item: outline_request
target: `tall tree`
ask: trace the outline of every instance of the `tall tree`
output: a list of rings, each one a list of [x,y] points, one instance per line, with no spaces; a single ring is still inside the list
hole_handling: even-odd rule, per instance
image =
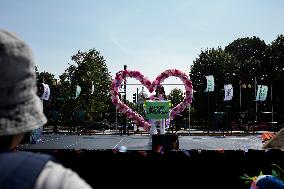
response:
[[[274,110],[276,113],[275,120],[277,120],[281,122],[284,122],[284,116],[280,116],[284,114],[284,93],[280,86],[282,86],[284,82],[284,35],[280,35],[269,45],[268,46],[265,52],[265,56],[264,60],[265,62],[264,67],[266,75],[267,80],[269,81],[270,86],[270,90],[272,85],[273,95],[272,99],[274,108]]]
[[[265,52],[265,62],[264,66],[266,70],[265,70],[267,74],[271,74],[269,76],[267,75],[271,81],[281,79],[279,78],[284,77],[284,35],[280,35],[273,41],[272,42],[270,46],[269,44]]]
[[[224,84],[231,84],[235,87],[238,82],[238,75],[237,77],[238,69],[238,65],[236,59],[231,55],[227,53],[219,47],[220,48],[214,49],[207,49],[201,52],[198,58],[194,61],[190,71],[190,74],[193,85],[194,92],[194,100],[192,105],[196,111],[192,116],[194,117],[193,119],[201,121],[207,121],[208,111],[211,118],[214,111],[224,111],[224,106],[227,105],[223,102],[224,94]],[[214,77],[215,87],[214,92],[204,92],[206,88],[207,83],[206,76],[213,75]],[[231,106],[236,106],[238,102],[237,95],[238,90],[234,90],[234,97],[231,103],[230,101]],[[209,111],[207,110],[209,106]]]
[[[239,79],[241,88],[240,88],[242,95],[241,107],[241,111],[247,111],[254,112],[256,111],[255,107],[255,92],[256,88],[254,87],[255,81],[259,84],[267,84],[265,70],[265,65],[264,58],[265,50],[267,46],[264,41],[254,35],[253,37],[238,38],[231,43],[225,47],[225,52],[229,53],[235,57],[238,63],[239,67]],[[252,87],[246,87],[250,85]]]
[[[65,94],[68,94],[69,98],[65,97],[66,99],[70,99],[74,103],[71,105],[73,110],[83,111],[87,112],[88,118],[96,121],[100,121],[109,116],[110,116],[109,112],[116,110],[112,106],[110,102],[110,90],[111,77],[106,64],[104,57],[100,55],[100,52],[93,49],[89,49],[91,50],[85,52],[79,51],[71,57],[74,64],[71,64],[60,77],[62,85],[64,85]],[[75,100],[75,93],[77,84],[81,87],[81,92],[79,96]],[[92,94],[92,84],[94,86],[94,90]]]
[[[254,77],[257,77],[257,79],[264,79],[264,69],[263,64],[265,64],[263,60],[264,58],[264,53],[267,46],[264,41],[257,37],[254,36],[252,37],[239,38],[235,40],[227,46],[225,48],[225,52],[229,53],[235,57],[237,61],[240,68],[239,69],[239,73],[240,79],[242,83],[254,83]]]

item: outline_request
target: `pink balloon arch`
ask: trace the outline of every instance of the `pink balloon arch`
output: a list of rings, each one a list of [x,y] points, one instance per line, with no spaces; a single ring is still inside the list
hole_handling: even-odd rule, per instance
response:
[[[129,77],[134,78],[142,83],[149,91],[151,93],[155,91],[156,87],[162,83],[165,79],[172,76],[180,78],[183,83],[185,87],[186,92],[183,101],[169,111],[171,121],[176,115],[179,115],[192,101],[193,91],[192,87],[192,83],[189,78],[186,74],[179,70],[173,69],[169,69],[160,74],[156,79],[152,82],[146,77],[138,71],[126,70],[121,71],[117,73],[115,79],[113,79],[111,86],[111,98],[114,105],[115,105],[119,112],[124,113],[128,118],[133,120],[137,125],[143,127],[147,131],[152,125],[144,119],[141,115],[134,111],[120,100],[118,90],[122,83],[125,78]]]

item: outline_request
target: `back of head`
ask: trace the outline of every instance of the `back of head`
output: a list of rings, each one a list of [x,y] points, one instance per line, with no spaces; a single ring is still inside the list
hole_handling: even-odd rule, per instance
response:
[[[13,33],[0,29],[0,67],[1,65],[0,74],[0,136],[15,135],[36,129],[46,123],[46,119],[43,113],[41,101],[36,94],[36,82],[34,58],[33,58],[31,50],[26,43]]]

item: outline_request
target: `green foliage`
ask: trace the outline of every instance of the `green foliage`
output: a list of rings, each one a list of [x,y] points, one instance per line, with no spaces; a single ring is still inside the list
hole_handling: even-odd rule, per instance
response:
[[[238,62],[243,62],[252,58],[258,60],[262,60],[263,58],[264,52],[266,48],[266,45],[264,41],[259,38],[255,36],[251,37],[252,38],[247,37],[243,38],[239,38],[235,40],[227,46],[225,48],[225,52],[232,54],[236,57]]]
[[[280,86],[282,86],[284,81],[284,35],[279,35],[268,47],[265,52],[265,57],[264,62],[265,60],[264,68],[266,71],[267,75],[266,77],[268,82],[273,85],[273,92],[274,106],[278,108],[279,109],[275,111],[282,112],[284,112],[284,99],[283,101],[284,92]],[[278,118],[279,123],[284,121],[284,116],[278,115],[282,116]]]
[[[267,48],[265,52],[265,60],[266,64],[264,65],[266,69],[266,71],[272,75],[273,76],[272,79],[278,79],[282,76],[283,78],[284,72],[284,35],[279,35],[276,40],[273,41]]]
[[[56,82],[54,74],[47,72],[38,72],[37,81],[37,83],[44,83],[50,85],[48,86],[52,86],[55,85],[55,81]]]
[[[283,85],[284,79],[284,35],[279,35],[270,45],[266,45],[264,41],[257,37],[252,37],[238,38],[228,45],[222,50],[220,47],[216,49],[215,48],[203,50],[193,63],[190,74],[193,85],[195,91],[194,96],[193,107],[197,111],[192,115],[192,119],[202,121],[204,117],[206,121],[208,111],[203,111],[208,109],[208,98],[209,100],[209,112],[211,116],[214,111],[224,111],[226,107],[231,107],[232,112],[246,111],[251,112],[255,112],[255,90],[254,86],[256,78],[257,84],[273,86],[273,100],[275,111],[282,112],[284,111],[284,102],[283,98],[284,94],[279,86]],[[232,101],[227,102],[223,102],[224,94],[223,85],[227,83],[233,84],[234,90],[234,96]],[[206,87],[206,75],[213,75],[215,82],[215,91],[210,93],[205,93],[204,91]],[[259,104],[262,111],[271,111],[271,106],[270,95],[268,95],[267,101]],[[239,102],[240,87],[243,84],[250,85],[250,88],[242,88],[242,105],[241,108]],[[283,122],[284,118],[278,118],[279,122]],[[235,114],[235,120],[239,117]]]
[[[171,101],[171,105],[174,107],[180,103],[182,102],[180,101],[182,101],[184,97],[183,95],[183,91],[181,89],[175,88],[171,90],[169,96],[168,94],[167,99]]]
[[[176,106],[180,103],[181,103],[184,97],[183,91],[181,89],[175,88],[171,90],[169,96],[168,94],[167,99],[171,101],[171,108],[175,107]],[[182,123],[187,122],[188,124],[188,110],[187,108],[182,112],[180,113],[182,114],[174,118],[175,119],[171,121],[174,123],[175,122],[179,123],[184,122]]]
[[[71,64],[60,77],[62,90],[62,94],[65,100],[64,109],[71,111],[79,110],[87,112],[87,118],[91,120],[100,121],[111,115],[108,113],[116,111],[111,103],[110,96],[110,89],[111,77],[109,73],[104,59],[99,52],[94,49],[90,49],[89,51],[83,52],[79,51],[71,57],[74,64]],[[78,98],[74,99],[77,84],[82,88],[81,92]],[[92,89],[92,83],[94,86],[94,91],[91,95]]]
[[[264,41],[259,38],[254,36],[254,37],[250,38],[248,37],[235,40],[227,46],[225,48],[225,52],[229,53],[235,57],[237,61],[239,66],[239,70],[240,78],[243,83],[249,83],[253,80],[255,76],[260,79],[264,74],[265,73],[262,65],[264,64],[263,60],[266,47],[267,47]]]
[[[201,121],[204,121],[204,118],[207,118],[208,111],[203,111],[209,109],[207,108],[208,98],[208,94],[203,91],[206,89],[207,81],[205,76],[212,75],[214,76],[215,87],[215,91],[209,93],[210,97],[209,101],[210,105],[210,109],[209,113],[212,114],[217,109],[221,112],[224,105],[223,100],[224,91],[223,90],[224,84],[231,83],[229,84],[238,85],[238,65],[235,57],[227,53],[219,47],[220,48],[214,49],[207,49],[201,52],[198,58],[194,62],[190,74],[193,85],[193,89],[197,92],[194,92],[194,98],[193,105],[196,110],[196,114],[194,114],[194,119]],[[237,103],[235,100],[231,103]]]

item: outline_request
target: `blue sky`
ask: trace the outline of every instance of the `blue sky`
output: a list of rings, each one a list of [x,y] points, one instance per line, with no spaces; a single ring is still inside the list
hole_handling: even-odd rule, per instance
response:
[[[51,72],[57,76],[63,73],[71,61],[70,57],[80,50],[84,51],[93,48],[101,52],[112,75],[123,69],[124,63],[130,70],[138,70],[153,80],[158,74],[167,69],[176,68],[188,73],[192,63],[198,56],[201,50],[208,48],[224,47],[237,38],[258,36],[268,44],[275,39],[279,34],[284,33],[284,10],[284,1],[278,0],[217,0],[213,1],[191,0],[84,0],[50,0],[46,1],[32,0],[21,1],[17,0],[2,1],[0,5],[0,27],[17,33],[26,40],[33,50],[39,70]],[[139,86],[130,86],[128,98],[132,100],[132,94]],[[168,79],[164,83],[180,83],[175,79]],[[173,88],[166,86],[166,92]],[[128,83],[138,83],[130,79]]]

